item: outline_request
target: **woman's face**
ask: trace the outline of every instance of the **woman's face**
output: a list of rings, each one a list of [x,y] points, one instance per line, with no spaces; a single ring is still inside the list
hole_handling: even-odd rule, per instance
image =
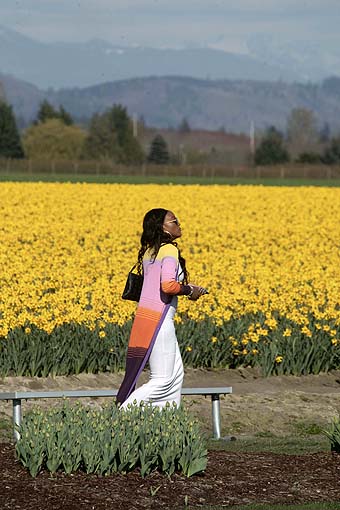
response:
[[[163,224],[163,230],[171,234],[173,240],[174,239],[179,238],[182,234],[179,221],[177,217],[175,216],[173,212],[169,211],[168,211],[165,217]]]

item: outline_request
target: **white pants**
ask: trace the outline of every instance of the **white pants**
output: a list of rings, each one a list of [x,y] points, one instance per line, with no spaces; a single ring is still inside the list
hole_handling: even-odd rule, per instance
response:
[[[174,402],[179,406],[181,398],[181,391],[184,374],[183,364],[175,332],[174,321],[173,321],[176,310],[177,300],[176,296],[172,301],[169,309],[157,336],[149,359],[150,371],[150,380],[146,383],[132,392],[128,399],[123,403],[122,408],[126,408],[128,404],[132,404],[136,401],[138,405],[142,401],[163,408],[167,402]]]

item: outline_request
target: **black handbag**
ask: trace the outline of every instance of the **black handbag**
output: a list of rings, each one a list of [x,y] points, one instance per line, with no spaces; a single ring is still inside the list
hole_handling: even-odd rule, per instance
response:
[[[143,284],[143,275],[133,273],[133,271],[137,265],[135,264],[130,271],[128,275],[124,290],[122,294],[122,299],[134,301],[139,301]]]

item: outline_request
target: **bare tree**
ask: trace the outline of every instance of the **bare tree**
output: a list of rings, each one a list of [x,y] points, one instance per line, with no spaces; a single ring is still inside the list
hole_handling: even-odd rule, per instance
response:
[[[317,147],[319,135],[318,136],[317,121],[313,111],[303,108],[296,108],[291,111],[287,121],[287,139],[289,144],[290,152],[294,155],[315,150]]]

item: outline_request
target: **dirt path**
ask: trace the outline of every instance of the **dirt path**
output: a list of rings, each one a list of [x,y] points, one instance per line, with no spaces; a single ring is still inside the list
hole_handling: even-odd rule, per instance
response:
[[[201,386],[233,386],[233,394],[224,398],[221,403],[222,434],[238,434],[251,435],[268,433],[281,436],[312,432],[327,425],[332,419],[340,413],[340,371],[334,371],[328,374],[298,377],[290,376],[262,378],[255,369],[246,369],[209,371],[186,369],[186,373],[184,385],[188,387]],[[78,376],[47,378],[8,377],[0,381],[0,392],[19,390],[23,391],[87,389],[106,389],[117,388],[122,378],[122,374],[82,374]],[[192,410],[209,429],[211,425],[211,411],[210,400],[203,397],[185,398],[185,401],[189,404]],[[12,411],[10,403],[0,402],[0,412],[10,416]],[[56,401],[47,400],[40,401],[40,405],[54,405]],[[33,403],[29,402],[23,404],[25,409],[29,408]],[[147,374],[142,374],[141,383],[147,379]],[[97,399],[96,403],[101,404],[103,400]]]

